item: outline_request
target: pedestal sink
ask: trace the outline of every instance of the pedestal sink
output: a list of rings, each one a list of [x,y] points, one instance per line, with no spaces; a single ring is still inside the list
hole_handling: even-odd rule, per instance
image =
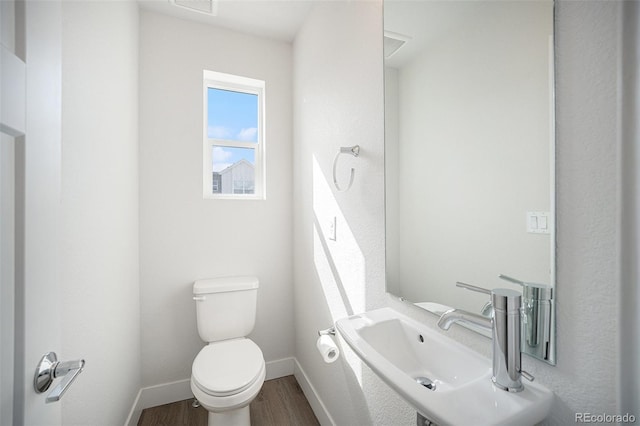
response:
[[[491,362],[468,348],[430,328],[390,308],[383,308],[336,321],[337,329],[347,343],[362,360],[391,387],[428,419],[440,425],[533,425],[543,420],[549,414],[554,393],[535,382],[526,383],[524,391],[515,393],[507,392],[494,386],[491,381]]]

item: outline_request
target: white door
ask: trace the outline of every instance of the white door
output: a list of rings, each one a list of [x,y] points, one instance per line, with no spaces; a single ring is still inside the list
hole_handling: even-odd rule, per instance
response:
[[[0,316],[2,372],[0,424],[29,425],[61,425],[60,403],[45,403],[46,393],[36,393],[33,384],[35,369],[43,353],[60,349],[60,311],[63,298],[59,295],[58,268],[59,214],[60,210],[61,90],[61,5],[59,0],[51,1],[29,0],[23,1],[1,0],[2,58],[0,65],[1,94],[0,121],[1,137],[0,162],[1,213],[0,236],[2,252],[1,312]]]
[[[15,241],[14,232],[15,222],[14,218],[15,192],[15,138],[5,133],[0,133],[0,254],[1,260],[0,269],[0,364],[7,367],[0,369],[0,425],[13,425],[14,356],[14,334],[15,266]]]

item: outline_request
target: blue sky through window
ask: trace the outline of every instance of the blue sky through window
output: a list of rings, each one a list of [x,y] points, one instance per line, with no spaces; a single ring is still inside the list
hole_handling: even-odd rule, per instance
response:
[[[209,138],[232,140],[248,142],[257,142],[258,132],[258,96],[253,94],[232,91],[219,89],[208,88],[208,125],[207,132]]]

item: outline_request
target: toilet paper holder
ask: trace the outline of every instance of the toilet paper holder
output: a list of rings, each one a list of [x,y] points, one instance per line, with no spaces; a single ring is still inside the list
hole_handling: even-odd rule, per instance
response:
[[[322,358],[325,363],[330,364],[334,362],[338,359],[340,354],[340,350],[333,338],[336,334],[335,326],[330,328],[322,330],[318,330],[318,334],[319,336],[316,345],[318,351]]]
[[[319,336],[328,335],[334,336],[336,335],[336,331],[334,326],[331,327],[323,330],[318,330],[318,334]]]

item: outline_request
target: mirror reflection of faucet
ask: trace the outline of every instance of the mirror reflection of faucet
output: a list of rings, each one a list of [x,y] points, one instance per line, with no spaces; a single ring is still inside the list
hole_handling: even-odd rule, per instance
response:
[[[553,289],[550,285],[522,281],[500,273],[499,278],[518,285],[522,286],[522,318],[524,338],[522,344],[522,351],[535,357],[555,363],[555,322],[553,293]]]

